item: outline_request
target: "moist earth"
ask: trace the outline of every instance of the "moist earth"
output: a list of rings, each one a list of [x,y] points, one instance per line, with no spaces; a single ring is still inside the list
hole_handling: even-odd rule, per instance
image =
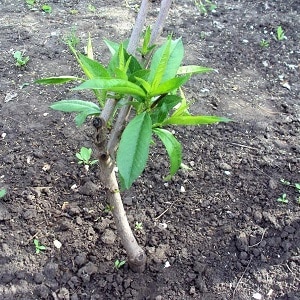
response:
[[[51,14],[41,11],[42,0],[31,9],[24,1],[2,0],[0,4],[1,36],[0,62],[0,188],[7,189],[7,195],[0,200],[0,299],[204,299],[241,300],[262,299],[300,300],[300,194],[294,185],[300,182],[300,117],[299,96],[300,90],[299,69],[300,1],[216,1],[217,9],[203,15],[194,1],[174,1],[162,37],[172,33],[175,38],[182,37],[186,50],[184,63],[213,67],[215,72],[194,76],[184,87],[193,113],[229,117],[233,122],[211,126],[171,128],[183,145],[184,163],[190,169],[181,169],[171,181],[166,182],[162,179],[168,173],[168,162],[165,151],[160,144],[153,147],[146,170],[129,191],[122,194],[129,221],[133,229],[136,222],[142,223],[142,229],[135,231],[136,238],[148,254],[147,270],[142,274],[133,273],[126,264],[118,270],[113,267],[116,260],[126,260],[126,254],[121,244],[110,212],[106,210],[106,193],[101,185],[97,165],[92,166],[88,171],[78,164],[75,154],[83,146],[93,148],[93,128],[90,121],[78,129],[74,124],[74,116],[50,110],[48,105],[62,99],[90,99],[92,94],[72,92],[73,85],[41,86],[33,83],[38,78],[63,75],[82,75],[64,41],[74,29],[81,41],[79,47],[83,52],[89,32],[92,36],[96,58],[106,64],[110,53],[103,43],[104,38],[119,42],[128,37],[137,13],[138,1],[47,1],[52,8]],[[19,50],[30,58],[25,67],[17,67],[12,54]],[[153,2],[149,16],[149,25],[154,20],[159,8],[159,2]],[[36,254],[33,239],[37,240],[47,248]],[[282,27],[285,37],[281,40],[276,39],[278,26]],[[286,193],[287,203],[277,201]],[[60,249],[55,241],[62,243]]]

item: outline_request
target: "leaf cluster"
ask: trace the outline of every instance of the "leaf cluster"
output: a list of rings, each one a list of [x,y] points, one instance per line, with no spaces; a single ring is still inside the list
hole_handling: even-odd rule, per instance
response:
[[[171,125],[203,125],[230,121],[225,118],[213,116],[194,116],[189,113],[189,105],[181,88],[190,78],[194,74],[199,74],[209,72],[211,68],[193,65],[189,66],[182,66],[184,54],[184,47],[181,39],[174,40],[170,37],[159,47],[150,44],[150,37],[151,31],[147,27],[142,45],[139,49],[140,54],[144,60],[132,55],[127,52],[127,41],[118,44],[108,40],[104,40],[111,53],[111,59],[106,67],[94,58],[91,39],[88,40],[86,55],[82,54],[69,42],[69,46],[84,74],[84,78],[69,76],[52,77],[36,80],[41,84],[60,84],[72,81],[79,81],[79,85],[72,89],[76,91],[83,90],[92,90],[97,99],[97,103],[75,99],[58,101],[50,105],[52,109],[67,112],[76,112],[75,122],[78,126],[82,124],[88,116],[99,116],[108,99],[113,97],[117,102],[117,109],[127,104],[135,111],[135,115],[128,124],[122,134],[117,152],[116,159],[122,188],[128,189],[143,171],[146,165],[149,153],[149,149],[155,137],[159,139],[165,147],[170,160],[170,177],[176,173],[182,162],[182,149],[181,145],[172,132],[165,128]]]

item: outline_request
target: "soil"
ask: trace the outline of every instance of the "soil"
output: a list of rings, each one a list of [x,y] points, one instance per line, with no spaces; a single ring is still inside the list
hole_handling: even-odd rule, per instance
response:
[[[219,115],[231,118],[234,122],[209,126],[176,129],[176,135],[184,147],[184,162],[192,170],[182,170],[168,183],[161,179],[167,174],[168,166],[164,150],[159,146],[153,149],[146,171],[123,196],[129,220],[133,228],[136,222],[142,222],[143,229],[135,231],[137,239],[148,255],[147,269],[143,274],[132,273],[127,264],[118,270],[113,267],[116,260],[126,260],[126,254],[121,246],[111,214],[105,211],[106,203],[105,193],[99,181],[99,172],[95,164],[88,172],[77,162],[75,154],[82,146],[93,147],[92,138],[93,129],[90,121],[79,129],[74,126],[73,116],[50,110],[49,105],[56,100],[76,98],[89,99],[89,93],[74,94],[66,85],[44,87],[33,83],[36,79],[51,76],[80,74],[78,67],[63,41],[74,26],[83,46],[90,31],[97,59],[107,63],[109,55],[102,38],[120,41],[128,36],[135,18],[138,1],[79,1],[55,0],[46,2],[53,8],[50,15],[39,10],[30,10],[23,0],[2,0],[0,4],[1,36],[0,62],[0,188],[7,188],[8,194],[0,200],[0,299],[204,299],[236,299],[240,300],[263,299],[300,300],[300,214],[299,193],[293,184],[300,183],[300,108],[299,103],[300,85],[299,70],[300,4],[298,0],[276,1],[230,0],[217,2],[217,10],[202,16],[194,1],[178,0],[173,3],[163,37],[172,32],[175,37],[182,37],[186,49],[185,64],[195,64],[213,67],[216,72],[194,77],[186,84],[185,91],[193,104],[191,108],[194,113]],[[27,65],[20,68],[15,65],[13,51],[24,51],[30,58]],[[153,2],[149,22],[153,22],[160,4]],[[47,247],[38,254],[35,253],[34,238]],[[276,40],[276,30],[280,24],[286,37],[280,41]],[[288,203],[277,201],[285,193]],[[270,46],[259,45],[262,40],[268,41]],[[63,245],[59,249],[53,242],[57,240]],[[281,179],[289,181],[290,185],[281,183]]]

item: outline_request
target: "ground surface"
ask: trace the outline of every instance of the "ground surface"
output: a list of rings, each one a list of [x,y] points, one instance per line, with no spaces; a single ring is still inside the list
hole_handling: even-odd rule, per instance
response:
[[[135,2],[103,1],[48,1],[54,11],[50,14],[29,10],[23,1],[2,0],[0,6],[1,33],[0,66],[0,188],[5,187],[9,193],[0,201],[0,299],[241,299],[300,299],[300,207],[296,200],[300,195],[293,186],[283,185],[279,180],[284,179],[294,183],[300,182],[300,117],[299,96],[300,90],[299,69],[300,1],[218,1],[216,12],[202,16],[193,1],[174,1],[164,35],[173,32],[175,37],[182,37],[186,48],[185,64],[198,64],[215,68],[216,72],[203,76],[195,76],[184,88],[193,102],[192,110],[197,113],[221,115],[232,118],[235,122],[208,127],[181,128],[176,132],[184,147],[184,162],[193,170],[180,172],[167,184],[161,180],[168,166],[162,149],[154,150],[145,173],[123,197],[132,227],[137,221],[143,223],[143,230],[135,233],[150,258],[144,275],[132,273],[127,266],[117,271],[113,268],[115,259],[126,259],[109,212],[105,213],[105,194],[99,187],[97,166],[92,167],[88,173],[76,163],[75,153],[83,146],[93,146],[90,137],[93,128],[88,124],[77,130],[73,122],[73,117],[49,110],[48,105],[54,101],[75,96],[65,86],[45,87],[32,84],[35,79],[47,76],[81,74],[63,41],[74,25],[78,34],[84,43],[89,31],[92,35],[97,58],[105,62],[108,58],[108,51],[102,42],[103,38],[119,41],[127,37],[136,14]],[[31,58],[26,67],[20,68],[15,66],[12,53],[17,50],[23,51]],[[34,237],[48,248],[36,255],[33,242]],[[281,24],[287,38],[276,42],[276,29]],[[276,200],[285,192],[289,203],[281,203]],[[158,4],[154,2],[150,18],[156,16]],[[59,250],[52,243],[58,239],[63,245]],[[269,47],[259,46],[262,39],[270,42]]]

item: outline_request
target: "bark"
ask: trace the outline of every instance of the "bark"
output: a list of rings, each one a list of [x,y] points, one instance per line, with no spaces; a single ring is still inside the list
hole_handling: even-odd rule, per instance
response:
[[[141,273],[145,270],[147,257],[144,251],[138,244],[129,225],[122,201],[117,181],[114,170],[114,164],[111,160],[109,156],[99,156],[99,162],[101,174],[101,179],[104,184],[106,188],[106,192],[109,203],[112,208],[113,217],[117,228],[118,234],[121,239],[122,244],[125,249],[128,256],[128,263],[131,269],[135,272]]]

